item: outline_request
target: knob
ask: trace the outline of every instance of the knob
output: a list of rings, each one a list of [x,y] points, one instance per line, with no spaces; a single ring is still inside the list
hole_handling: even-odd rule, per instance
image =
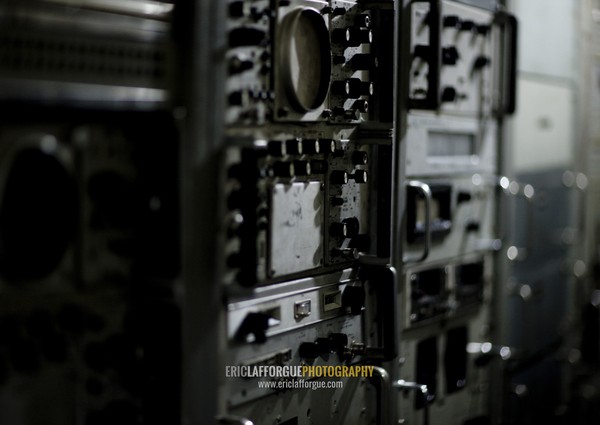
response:
[[[312,359],[310,360],[317,358],[319,355],[319,348],[317,344],[312,342],[305,342],[301,344],[300,345],[298,351],[300,357],[303,358],[308,359]]]
[[[457,203],[461,203],[470,201],[472,199],[472,195],[468,192],[459,192],[457,196]]]
[[[348,181],[349,177],[347,172],[346,171],[338,170],[334,170],[333,172],[332,170],[330,177],[330,181],[335,184],[344,184],[348,183]]]
[[[306,176],[311,174],[311,169],[310,162],[308,161],[304,161],[296,160],[298,161],[294,161],[294,170],[296,175],[301,176]]]
[[[357,315],[361,314],[365,303],[365,289],[361,286],[347,285],[342,294],[342,308],[349,308],[353,315]]]
[[[340,45],[345,46],[347,46],[350,40],[350,33],[348,28],[342,29],[343,28],[333,29],[331,37],[333,42]]]
[[[273,164],[273,172],[276,177],[281,177],[286,178],[293,177],[295,173],[294,164],[290,162],[279,161]]]
[[[468,31],[470,32],[477,28],[476,27],[475,23],[472,21],[463,21],[461,24],[460,30],[463,31]]]
[[[328,354],[332,351],[330,339],[321,337],[316,339],[315,343],[317,347],[317,351],[322,355]]]
[[[431,55],[431,53],[430,55],[431,50],[430,46],[424,45],[415,45],[414,49],[413,54],[414,57],[419,58],[425,61],[427,61]]]
[[[442,102],[452,102],[456,100],[457,98],[457,93],[455,88],[453,87],[445,87],[442,92],[441,98]]]
[[[249,100],[249,95],[247,91],[237,91],[230,93],[228,97],[228,102],[230,106],[244,106],[248,104]]]
[[[368,178],[368,174],[367,171],[363,170],[357,170],[352,174],[351,178],[352,177],[356,183],[362,184],[367,183]]]
[[[254,62],[250,60],[245,59],[235,56],[230,60],[229,65],[229,74],[236,74],[252,69],[254,66]]]
[[[466,224],[465,229],[468,232],[478,232],[480,229],[480,223],[477,221],[473,221],[470,221]]]
[[[262,30],[254,28],[244,27],[236,28],[230,31],[228,39],[230,47],[253,46],[260,45],[264,41],[266,36],[266,32]]]
[[[310,161],[311,171],[312,173],[317,174],[323,174],[325,173],[327,169],[327,165],[326,161],[318,160],[312,160],[314,161]]]
[[[448,15],[443,18],[443,27],[450,28],[457,28],[457,29],[461,28],[461,20],[458,16],[454,15]]]
[[[229,224],[227,230],[227,234],[228,238],[232,238],[240,235],[242,232],[244,221],[243,215],[239,214],[234,214],[232,218],[230,219]]]
[[[373,84],[369,82],[363,82],[358,78],[351,78],[346,80],[347,97],[351,99],[356,99],[362,95],[372,95],[373,91]]]
[[[344,81],[336,81],[332,82],[331,87],[331,92],[336,95],[347,97],[348,95],[349,90],[349,86],[347,80],[342,80]]]
[[[260,9],[256,7],[252,7],[250,10],[250,14],[254,20],[258,22],[259,21],[265,16],[270,16],[270,13],[268,9]]]
[[[368,44],[372,43],[372,31],[368,29],[349,28],[350,32],[350,40],[349,42],[351,47],[356,47],[362,44]]]
[[[238,18],[246,16],[248,14],[248,10],[247,3],[244,1],[235,1],[229,4],[229,16],[233,18]]]
[[[355,217],[350,218],[345,219],[341,222],[346,226],[346,236],[349,237],[353,237],[359,234],[360,226],[359,220]]]
[[[336,7],[332,9],[332,12],[333,16],[341,16],[347,13],[347,11],[345,8],[341,7]]]
[[[371,25],[370,16],[367,14],[357,14],[355,18],[354,22],[357,27],[365,28],[369,28]]]
[[[320,147],[319,143],[317,139],[305,139],[303,140],[302,141],[302,151],[306,154],[318,154],[320,151]]]
[[[290,139],[286,141],[286,150],[288,154],[297,155],[301,155],[303,152],[303,142],[298,139]]]
[[[367,152],[363,151],[354,151],[352,154],[351,159],[352,157],[352,163],[355,165],[366,165],[368,161],[368,156]]]
[[[332,83],[332,92],[337,95],[352,99],[356,99],[363,95],[368,95],[372,94],[372,83],[364,83],[358,78],[351,78],[343,81],[336,81]]]
[[[330,154],[336,151],[336,145],[335,140],[331,139],[320,139],[318,140],[320,152],[326,154]]]
[[[485,36],[489,33],[491,27],[489,26],[491,25],[483,24],[479,24],[481,25],[477,25],[477,29],[476,29],[478,34]]]
[[[453,46],[449,47],[444,47],[442,50],[442,63],[445,65],[456,65],[457,61],[458,60],[460,56],[457,49]]]
[[[482,55],[477,57],[474,63],[474,68],[477,69],[481,69],[485,67],[490,64],[490,59],[487,57]]]
[[[329,335],[329,339],[332,350],[332,351],[336,351],[344,349],[348,344],[348,337],[346,334],[340,333],[333,333]]]
[[[269,141],[267,146],[267,150],[270,156],[281,157],[285,156],[287,152],[286,148],[286,144],[280,141]]]
[[[334,206],[342,206],[344,203],[345,202],[343,198],[339,197],[333,197],[331,200],[331,205]]]
[[[347,237],[348,229],[345,222],[335,222],[330,225],[330,227],[329,232],[331,236],[338,237]]]
[[[352,109],[358,110],[362,113],[367,113],[368,111],[368,101],[364,99],[359,99],[355,101],[354,101],[352,105]]]
[[[353,71],[364,70],[370,70],[376,68],[376,57],[371,54],[355,54],[350,60],[350,64]]]

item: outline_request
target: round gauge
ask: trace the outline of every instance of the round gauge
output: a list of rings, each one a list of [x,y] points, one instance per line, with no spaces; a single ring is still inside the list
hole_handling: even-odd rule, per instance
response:
[[[20,281],[43,278],[57,267],[74,235],[77,224],[77,197],[76,184],[60,154],[58,142],[51,135],[36,136],[34,143],[24,143],[16,149],[6,152],[3,159],[2,186],[0,192],[0,274],[9,281]]]
[[[321,106],[326,98],[329,86],[331,74],[331,53],[328,29],[322,16],[315,8],[297,8],[285,16],[281,24],[282,30],[280,47],[280,67],[283,86],[287,97],[292,107],[299,112],[306,112],[314,110]]]

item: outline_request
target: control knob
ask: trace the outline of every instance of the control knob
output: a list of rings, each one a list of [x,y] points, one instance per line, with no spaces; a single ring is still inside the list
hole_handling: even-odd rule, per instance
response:
[[[368,111],[368,101],[364,99],[358,99],[352,103],[352,109],[360,111],[362,113],[367,113]]]
[[[461,20],[458,16],[454,15],[448,15],[443,18],[443,27],[450,28],[455,28],[460,29],[461,27]]]
[[[368,28],[371,26],[371,22],[370,17],[368,14],[357,14],[355,18],[354,22],[357,27],[364,28]]]
[[[276,157],[281,157],[285,156],[287,152],[286,148],[286,144],[280,141],[274,140],[276,141],[269,141],[267,145],[267,150],[269,154],[270,155]]]
[[[348,229],[346,223],[342,222],[335,222],[330,225],[330,235],[336,237],[344,237],[344,238],[348,236]]]
[[[460,56],[456,47],[452,46],[450,47],[444,47],[442,50],[442,63],[445,65],[456,65],[457,62]]]
[[[363,184],[367,183],[368,178],[368,174],[366,170],[357,170],[351,175],[351,179],[352,177],[356,183]]]
[[[352,163],[355,165],[366,165],[368,161],[368,156],[367,152],[363,151],[354,151],[352,154]]]
[[[453,87],[445,87],[442,92],[441,99],[442,102],[454,102],[457,98],[457,92],[455,88]]]
[[[306,154],[319,154],[320,151],[320,147],[319,143],[317,139],[305,139],[303,140],[302,141],[302,151]]]
[[[332,170],[330,177],[330,181],[335,184],[347,184],[349,179],[348,173],[346,171],[340,170],[334,170],[333,172]]]
[[[273,164],[273,172],[276,177],[281,177],[286,178],[293,177],[295,173],[294,164],[290,162],[279,161]]]
[[[317,344],[313,342],[303,342],[299,347],[298,352],[300,357],[306,359],[310,360],[315,359],[319,356],[319,348]]]
[[[332,83],[332,92],[335,94],[346,97],[352,99],[357,99],[362,95],[366,95],[368,96],[373,94],[373,84],[370,82],[364,82],[357,78],[350,78],[343,81],[336,81]]]
[[[330,154],[336,151],[336,145],[335,140],[331,139],[319,139],[318,141],[320,152],[326,154]]]
[[[311,174],[311,168],[310,163],[309,161],[305,161],[297,160],[298,161],[294,161],[294,170],[296,175],[301,176],[306,176]]]

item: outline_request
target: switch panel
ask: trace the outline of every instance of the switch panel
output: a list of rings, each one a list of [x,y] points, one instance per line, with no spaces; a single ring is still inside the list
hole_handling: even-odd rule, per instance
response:
[[[437,110],[454,115],[471,116],[488,116],[492,113],[494,49],[493,14],[484,10],[450,1],[415,1],[411,6],[411,47],[412,51],[409,94],[410,104],[413,109]]]

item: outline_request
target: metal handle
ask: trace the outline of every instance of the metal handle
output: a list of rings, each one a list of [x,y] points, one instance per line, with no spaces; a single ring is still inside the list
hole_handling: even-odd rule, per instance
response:
[[[412,181],[408,181],[407,186],[416,189],[423,195],[425,202],[425,218],[424,241],[423,251],[420,255],[403,257],[404,264],[423,262],[428,257],[431,247],[431,225],[432,219],[431,215],[432,193],[428,184],[420,181],[410,180]]]
[[[504,193],[514,196],[522,196],[526,201],[527,210],[526,212],[527,218],[525,247],[518,247],[514,245],[509,246],[507,250],[507,256],[510,261],[524,261],[530,256],[533,251],[534,241],[533,229],[534,215],[534,204],[535,188],[530,184],[525,184],[512,180],[505,176],[499,178],[499,186],[503,189]]]
[[[501,31],[502,64],[501,75],[502,86],[501,87],[501,97],[497,110],[498,115],[512,115],[516,110],[517,63],[518,29],[518,22],[515,16],[504,11],[498,11],[494,17],[494,24],[499,26]]]
[[[392,383],[392,387],[396,388],[400,390],[407,390],[419,392],[421,393],[425,400],[424,406],[423,417],[424,418],[423,425],[428,425],[429,421],[429,411],[428,407],[429,403],[429,390],[427,385],[420,384],[415,382],[410,382],[400,379]]]
[[[375,296],[377,316],[376,320],[380,337],[379,347],[366,347],[365,355],[371,359],[375,359],[379,361],[389,361],[393,359],[397,356],[398,343],[398,334],[396,325],[397,321],[397,278],[395,269],[386,264],[370,263],[362,263],[360,266],[359,277],[370,285],[375,292]],[[360,260],[367,261],[366,257]]]
[[[253,422],[247,419],[241,417],[231,416],[220,416],[216,418],[219,425],[254,425]]]
[[[369,381],[376,389],[378,398],[377,417],[377,423],[381,425],[386,425],[390,423],[389,417],[390,409],[390,378],[388,373],[384,368],[375,366],[373,369],[373,374],[369,380]]]

